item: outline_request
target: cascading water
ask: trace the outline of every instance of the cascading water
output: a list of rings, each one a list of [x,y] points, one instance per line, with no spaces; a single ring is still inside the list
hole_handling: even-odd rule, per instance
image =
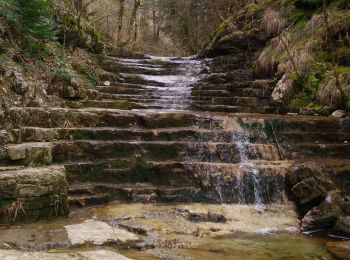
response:
[[[140,77],[145,83],[141,86],[149,93],[144,97],[148,97],[147,107],[151,109],[161,109],[167,111],[173,111],[190,110],[191,102],[190,98],[191,98],[192,87],[196,82],[202,78],[201,71],[206,68],[204,64],[204,60],[193,59],[196,57],[175,58],[171,57],[159,57],[149,56],[146,64],[144,60],[138,60],[118,59],[118,62],[129,69],[142,70],[143,73],[129,74],[131,73],[121,73],[121,75],[126,77],[135,76]]]
[[[239,153],[240,160],[240,164],[239,169],[240,169],[240,173],[237,177],[236,183],[236,187],[238,198],[239,203],[246,203],[245,194],[245,184],[248,179],[252,183],[254,191],[254,202],[258,211],[263,210],[265,207],[263,201],[262,179],[257,168],[256,167],[249,157],[249,146],[251,143],[248,136],[244,133],[232,133],[232,139],[235,143],[237,149]]]
[[[160,87],[156,89],[155,94],[158,98],[153,103],[154,106],[160,107],[166,110],[190,110],[190,100],[192,88],[192,85],[197,82],[200,78],[200,72],[203,68],[203,63],[198,60],[191,60],[192,57],[184,58],[176,60],[169,58],[163,57],[162,60],[168,62],[174,63],[177,65],[175,69],[174,74],[178,74],[175,76],[160,76],[146,77],[146,79],[154,80],[159,82],[166,83],[165,87]]]

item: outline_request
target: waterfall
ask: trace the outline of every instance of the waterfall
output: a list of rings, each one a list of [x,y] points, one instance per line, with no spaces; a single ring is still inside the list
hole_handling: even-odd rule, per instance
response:
[[[191,102],[190,99],[191,97],[192,87],[200,78],[200,72],[203,68],[203,62],[198,60],[193,60],[192,57],[177,59],[165,57],[158,57],[156,58],[176,66],[173,69],[174,75],[148,76],[143,75],[144,79],[160,82],[165,84],[165,86],[156,88],[156,90],[154,94],[157,98],[152,103],[153,106],[161,108],[165,110],[169,110],[173,111],[178,110],[189,110]]]
[[[240,160],[240,165],[239,167],[240,173],[237,177],[236,184],[236,188],[238,195],[240,203],[245,203],[245,185],[246,181],[252,182],[254,191],[254,202],[258,211],[264,210],[265,207],[263,201],[262,179],[256,166],[251,160],[249,154],[249,147],[251,143],[247,134],[243,133],[235,133],[231,135],[233,140],[234,141],[239,154]]]

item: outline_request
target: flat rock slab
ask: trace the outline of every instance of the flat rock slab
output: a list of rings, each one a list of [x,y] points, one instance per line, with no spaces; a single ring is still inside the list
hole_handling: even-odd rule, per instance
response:
[[[0,250],[0,259],[5,260],[43,260],[41,259],[50,260],[58,260],[56,259],[65,260],[99,260],[103,259],[116,260],[126,260],[131,259],[121,255],[117,253],[102,250],[96,251],[91,251],[75,253],[53,253],[31,252],[24,252],[12,250]]]
[[[89,220],[80,224],[65,226],[69,239],[73,246],[80,246],[86,244],[101,245],[109,243],[117,243],[115,244],[124,243],[122,244],[135,242],[139,240],[139,237],[132,233],[125,230],[119,228],[115,228],[104,222],[98,221]]]

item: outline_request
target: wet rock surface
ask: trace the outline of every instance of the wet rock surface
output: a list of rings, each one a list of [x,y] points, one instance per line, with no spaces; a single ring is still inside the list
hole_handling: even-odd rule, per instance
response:
[[[202,259],[206,256],[210,259],[228,259],[244,257],[253,246],[255,250],[250,254],[257,259],[265,254],[275,257],[279,256],[312,259],[316,257],[331,258],[322,247],[325,241],[321,240],[316,241],[298,234],[298,219],[292,204],[267,206],[263,212],[254,206],[242,205],[217,205],[195,204],[168,205],[136,204],[112,204],[107,206],[76,210],[72,211],[68,219],[59,219],[54,221],[2,228],[0,234],[0,247],[4,249],[17,250],[13,255],[22,256],[24,251],[47,251],[51,253],[69,253],[73,256],[92,251],[96,251],[92,256],[99,257],[100,250],[109,251],[106,255],[112,259],[115,252],[132,259],[151,259],[176,257],[180,259]],[[188,219],[189,215],[196,216],[207,216],[200,219]],[[79,247],[71,242],[79,237]],[[119,242],[106,241],[112,236]],[[28,253],[32,257],[36,257],[32,253]],[[37,254],[42,257],[48,257],[45,255]],[[72,236],[68,230],[72,231]]]
[[[82,248],[89,248],[95,246],[113,246],[121,249],[132,248],[140,248],[147,249],[156,247],[175,248],[192,248],[201,243],[202,238],[233,234],[239,232],[257,234],[266,230],[270,232],[287,232],[292,227],[297,228],[298,222],[292,205],[276,205],[269,207],[263,212],[258,212],[254,206],[236,205],[210,205],[201,204],[179,205],[113,204],[109,206],[73,211],[67,219],[62,219],[55,222],[41,222],[23,226],[2,228],[0,238],[0,245],[8,245],[12,248],[41,250],[56,249],[64,249],[77,247]]]
[[[53,253],[31,252],[23,252],[12,250],[0,250],[0,255],[1,259],[12,260],[18,259],[27,260],[39,260],[43,259],[52,260],[60,259],[65,260],[73,260],[77,259],[86,260],[97,260],[102,259],[121,260],[125,260],[130,259],[119,254],[112,252],[100,250],[98,251],[85,252],[73,253]]]
[[[329,242],[327,243],[327,247],[328,251],[332,253],[332,255],[333,255],[339,259],[347,260],[350,259],[350,241],[342,241],[338,242]]]
[[[96,221],[87,221],[81,224],[71,225],[65,226],[68,236],[72,246],[80,246],[89,243],[93,245],[101,245],[109,243],[130,243],[138,240],[138,237],[133,234],[122,229],[114,228],[104,222]]]

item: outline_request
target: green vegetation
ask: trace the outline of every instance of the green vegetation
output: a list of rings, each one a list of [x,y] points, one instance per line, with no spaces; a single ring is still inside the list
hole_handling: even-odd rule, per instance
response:
[[[25,0],[0,0],[0,9],[3,10],[0,15],[0,31],[2,31],[4,36],[8,39],[9,43],[17,43],[23,51],[27,51],[32,54],[41,55],[46,52],[45,48],[45,44],[51,41],[55,40],[55,25],[51,22],[50,1],[46,0],[33,0],[29,1]],[[4,51],[4,47],[2,47],[2,51]]]
[[[253,65],[254,71],[267,76],[276,76],[280,78],[285,74],[293,82],[294,94],[283,104],[293,112],[302,109],[310,109],[318,111],[322,114],[326,114],[335,109],[342,109],[349,110],[350,90],[349,82],[350,68],[350,40],[349,36],[350,20],[350,2],[345,0],[328,1],[318,0],[275,1],[269,0],[263,0],[248,4],[229,19],[222,23],[207,49],[211,49],[226,44],[240,44],[241,34],[245,37],[248,43],[245,48],[255,47],[254,36],[265,33],[266,46],[257,46],[261,51],[257,63]]]

